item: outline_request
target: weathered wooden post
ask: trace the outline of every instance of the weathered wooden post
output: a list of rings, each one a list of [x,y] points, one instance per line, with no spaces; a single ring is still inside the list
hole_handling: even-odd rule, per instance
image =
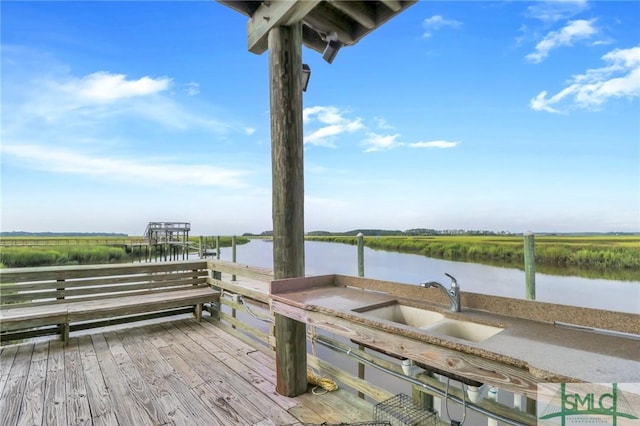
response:
[[[302,29],[299,21],[287,26],[279,26],[271,28],[268,33],[272,153],[272,201],[274,278],[278,279],[305,276],[304,258],[304,187],[301,72],[302,66],[301,55]],[[306,392],[307,387],[306,360],[306,324],[275,313],[276,361],[277,378],[276,391],[280,394],[293,397]]]
[[[302,46],[303,39],[302,20],[309,19],[303,32],[306,45],[323,54],[323,58],[331,64],[342,45],[352,45],[374,29],[416,2],[415,0],[399,1],[384,0],[382,7],[371,8],[363,2],[325,2],[329,4],[341,5],[339,14],[324,10],[313,16],[314,8],[321,4],[321,0],[274,0],[259,2],[231,0],[217,0],[222,3],[250,17],[247,27],[249,51],[259,54],[269,50],[270,111],[271,123],[272,158],[273,272],[275,279],[303,277],[305,272],[304,261],[304,194],[302,108]],[[296,396],[306,391],[306,324],[275,314],[277,392],[286,396]],[[350,17],[340,18],[345,10],[349,10]],[[369,16],[378,8],[379,13]]]
[[[221,247],[220,242],[220,235],[216,236],[216,257],[219,261],[220,257],[220,251]]]
[[[530,300],[535,300],[536,297],[535,292],[535,252],[534,235],[530,230],[524,234],[524,265],[525,269],[526,291],[526,298]]]
[[[524,255],[526,290],[526,298],[529,300],[536,300],[535,277],[535,244],[533,232],[529,231],[524,234]],[[536,414],[536,400],[525,397],[525,408],[528,413],[532,414]]]
[[[199,249],[198,247],[199,253],[199,258],[202,259],[203,257],[203,236],[200,236],[199,239]]]
[[[357,242],[358,264],[358,276],[360,277],[364,277],[364,240],[363,238],[364,236],[360,231],[357,235]]]
[[[359,277],[364,277],[364,246],[363,233],[359,232],[357,235],[357,252],[358,274]],[[365,380],[365,364],[360,362],[358,364],[358,378]],[[358,397],[365,400],[365,396],[363,392],[358,392]],[[359,349],[364,351],[365,347],[359,344]]]

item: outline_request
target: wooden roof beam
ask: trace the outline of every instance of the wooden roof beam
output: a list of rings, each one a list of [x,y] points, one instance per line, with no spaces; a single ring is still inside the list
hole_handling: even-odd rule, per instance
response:
[[[363,26],[368,29],[373,29],[376,24],[375,14],[368,8],[364,2],[359,2],[335,0],[327,0],[331,5]]]
[[[402,9],[402,5],[400,1],[398,0],[382,0],[380,1],[384,4],[394,12],[398,12]]]
[[[360,25],[347,15],[334,7],[327,2],[323,1],[310,13],[304,19],[304,23],[320,33],[322,37],[328,36],[334,32],[339,41],[344,45],[351,45],[355,43],[354,32]]]
[[[288,0],[272,0],[263,2],[250,19],[247,25],[248,39],[248,50],[259,55],[268,49],[268,34],[271,29],[280,26],[287,26],[300,21],[321,1],[319,0],[298,0],[294,1]]]

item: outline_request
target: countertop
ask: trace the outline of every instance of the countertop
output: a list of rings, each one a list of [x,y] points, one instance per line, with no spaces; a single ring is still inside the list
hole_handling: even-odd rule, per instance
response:
[[[640,383],[640,339],[557,327],[549,317],[555,311],[560,321],[589,327],[610,325],[623,320],[635,321],[634,325],[622,325],[623,332],[633,332],[640,327],[640,315],[624,314],[514,299],[462,293],[462,312],[449,312],[438,289],[426,289],[399,283],[383,282],[335,275],[273,281],[271,285],[271,296],[273,300],[308,311],[321,312],[374,328],[392,332],[397,335],[458,351],[527,370],[541,382],[570,380],[597,383]],[[475,342],[438,334],[397,323],[383,320],[354,311],[375,305],[389,303],[395,301],[407,305],[439,312],[447,318],[468,321],[500,327],[504,330],[486,340]],[[544,320],[531,317],[539,309]],[[507,315],[503,312],[517,312],[523,310],[523,315]],[[484,309],[471,308],[480,304]],[[395,290],[385,292],[381,288]],[[622,327],[612,327],[615,331]]]

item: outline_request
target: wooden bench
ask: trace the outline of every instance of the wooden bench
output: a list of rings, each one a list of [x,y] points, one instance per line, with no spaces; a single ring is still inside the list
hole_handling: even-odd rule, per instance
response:
[[[206,261],[184,261],[155,263],[34,268],[16,268],[0,270],[0,338],[5,341],[58,333],[66,343],[70,332],[80,330],[191,312],[200,320],[204,303],[218,303],[221,292],[213,290],[207,283],[208,271]]]

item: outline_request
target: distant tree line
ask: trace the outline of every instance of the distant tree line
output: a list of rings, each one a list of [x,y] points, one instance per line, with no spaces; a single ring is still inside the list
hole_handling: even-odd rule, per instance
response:
[[[0,237],[126,237],[129,235],[122,233],[88,232],[36,232],[14,231],[9,231],[7,232],[0,232]]]
[[[468,230],[438,230],[422,228],[416,228],[403,231],[399,230],[367,229],[358,229],[345,232],[313,231],[306,233],[307,236],[357,236],[360,232],[365,236],[431,236],[454,235],[470,235],[487,236],[510,235],[517,235],[506,231]],[[252,237],[250,236],[273,236],[273,231],[265,231],[259,234],[246,233],[242,236]]]

